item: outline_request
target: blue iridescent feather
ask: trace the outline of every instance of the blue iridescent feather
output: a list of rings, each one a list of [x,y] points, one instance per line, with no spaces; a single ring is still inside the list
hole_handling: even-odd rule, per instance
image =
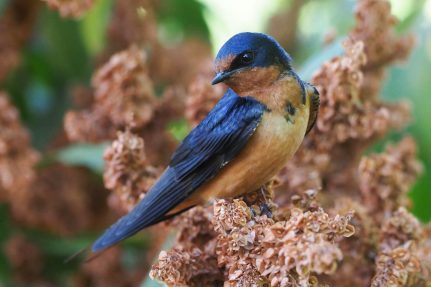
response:
[[[208,115],[182,142],[174,154],[168,167],[157,182],[138,205],[128,214],[121,218],[107,230],[92,246],[93,253],[111,246],[144,228],[166,219],[166,214],[178,205],[205,183],[211,179],[227,164],[236,157],[246,144],[258,126],[265,110],[265,106],[252,98],[246,97],[239,97],[236,93],[229,89],[223,97]]]

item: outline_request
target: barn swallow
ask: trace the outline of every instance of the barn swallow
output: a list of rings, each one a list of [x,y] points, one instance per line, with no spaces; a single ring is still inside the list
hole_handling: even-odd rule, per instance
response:
[[[292,68],[290,56],[273,38],[265,34],[244,32],[233,36],[222,46],[215,59],[215,76],[211,84],[225,83],[229,88],[225,94],[199,125],[191,131],[175,151],[167,168],[154,185],[132,211],[121,218],[101,235],[92,246],[92,252],[101,251],[133,235],[142,229],[172,217],[192,207],[216,198],[232,198],[260,188],[283,168],[299,147],[304,137],[312,128],[316,120],[319,104],[319,94],[313,86],[301,80]]]

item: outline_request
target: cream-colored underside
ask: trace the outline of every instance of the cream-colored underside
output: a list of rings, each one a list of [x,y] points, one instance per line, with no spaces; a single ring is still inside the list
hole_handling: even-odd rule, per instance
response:
[[[295,153],[303,140],[308,122],[309,114],[308,103],[298,108],[294,117],[289,121],[285,119],[284,115],[276,112],[267,112],[264,114],[260,124],[252,137],[245,147],[235,159],[224,167],[222,171],[213,179],[194,192],[192,196],[185,202],[174,210],[178,211],[189,206],[202,203],[214,198],[224,197],[234,197],[257,189],[271,179],[278,171],[282,169]]]

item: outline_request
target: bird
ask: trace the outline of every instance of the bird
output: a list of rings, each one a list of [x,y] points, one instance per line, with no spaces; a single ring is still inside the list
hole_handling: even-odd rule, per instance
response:
[[[319,93],[313,85],[301,80],[292,67],[292,59],[274,38],[263,33],[243,32],[231,37],[220,49],[214,61],[215,75],[211,85],[223,83],[228,86],[227,91],[205,118],[185,137],[171,157],[170,163],[156,182],[143,198],[134,208],[105,231],[93,244],[91,248],[94,253],[105,250],[145,228],[175,216],[197,205],[203,204],[216,198],[233,198],[260,188],[282,169],[297,151],[305,136],[312,128],[316,121],[319,107]]]

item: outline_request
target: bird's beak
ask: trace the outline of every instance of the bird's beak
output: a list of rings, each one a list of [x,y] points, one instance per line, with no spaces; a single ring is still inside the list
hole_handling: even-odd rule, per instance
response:
[[[213,79],[211,83],[213,85],[217,84],[226,80],[232,75],[234,71],[229,71],[231,72],[218,72],[214,78]]]

